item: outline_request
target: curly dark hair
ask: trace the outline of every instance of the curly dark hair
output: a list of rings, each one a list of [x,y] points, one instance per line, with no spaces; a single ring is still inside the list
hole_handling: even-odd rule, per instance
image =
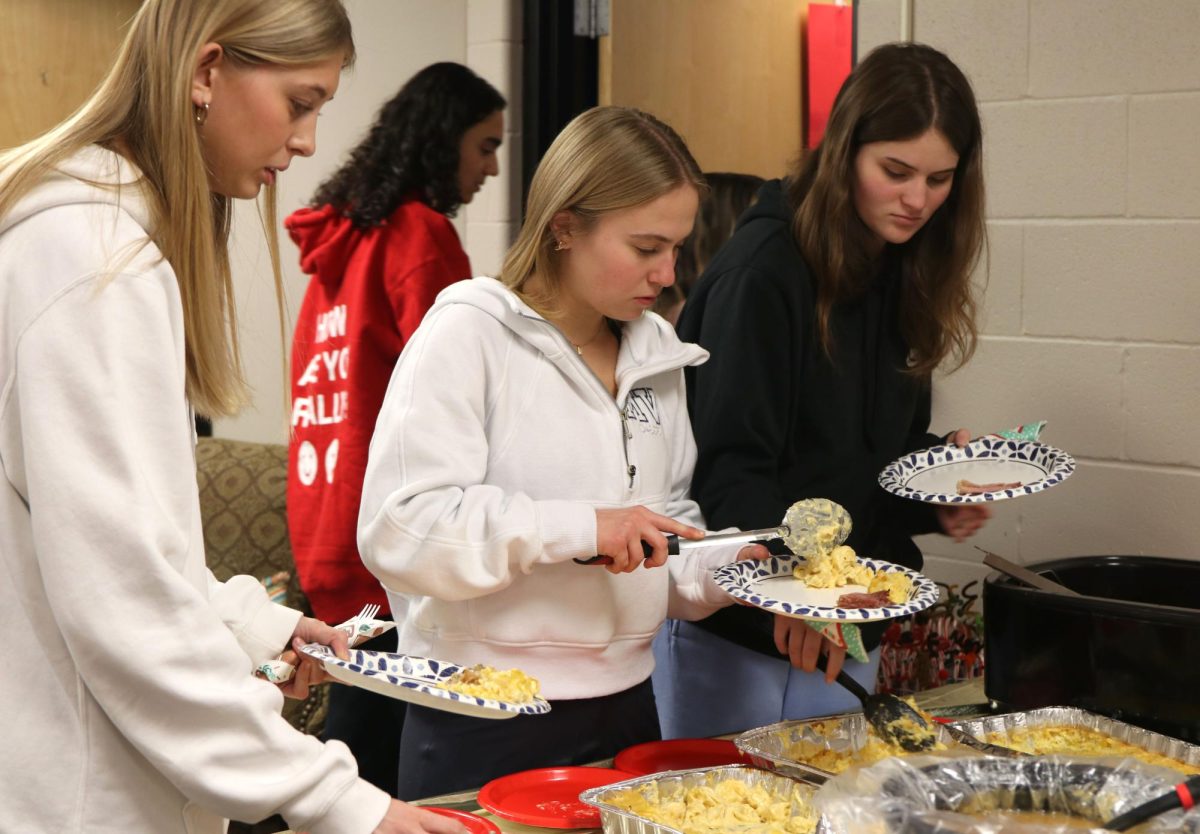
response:
[[[414,192],[431,208],[452,217],[462,203],[458,177],[461,138],[466,131],[506,105],[506,100],[495,88],[464,65],[442,61],[419,70],[382,109],[372,127],[336,173],[319,186],[309,205],[315,207],[327,204],[337,207],[358,229],[368,229],[385,221],[405,198]]]

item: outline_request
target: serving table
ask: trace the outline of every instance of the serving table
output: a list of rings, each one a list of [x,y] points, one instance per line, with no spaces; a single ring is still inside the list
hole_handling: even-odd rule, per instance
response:
[[[935,712],[939,709],[979,704],[982,712],[987,699],[983,690],[983,682],[981,678],[960,683],[952,684],[915,694],[914,699],[919,707]],[[546,834],[550,829],[525,825],[496,816],[480,808],[477,800],[478,790],[471,790],[426,798],[411,803],[417,805],[429,805],[456,809],[475,813],[492,821],[498,826],[503,834]],[[574,834],[597,832],[601,829],[563,829]],[[592,763],[601,767],[613,767],[612,758]],[[721,738],[734,738],[736,733]]]
[[[984,693],[982,677],[972,680],[944,686],[918,693],[913,697],[920,709],[935,712],[941,709],[958,708],[979,705],[981,713],[986,710],[987,699]],[[480,808],[477,798],[478,789],[430,797],[415,801],[410,804],[443,807],[475,813],[495,823],[503,834],[547,834],[551,829],[526,825],[496,816]],[[556,829],[568,834],[598,834],[600,829],[583,828],[579,829]],[[600,767],[613,767],[613,759],[604,759],[590,764]],[[735,738],[736,732],[720,738]],[[294,834],[290,830],[279,834]]]

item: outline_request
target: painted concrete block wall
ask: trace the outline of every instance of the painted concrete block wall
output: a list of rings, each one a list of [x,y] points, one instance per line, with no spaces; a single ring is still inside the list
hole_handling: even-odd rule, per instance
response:
[[[910,36],[947,52],[972,79],[984,120],[991,270],[983,297],[983,334],[976,357],[965,369],[935,381],[934,431],[964,426],[981,433],[1043,418],[1050,422],[1042,438],[1071,452],[1079,462],[1075,476],[1047,493],[996,505],[992,524],[971,542],[958,545],[939,535],[920,538],[930,574],[945,581],[962,581],[984,575],[974,543],[1023,562],[1073,555],[1118,553],[1200,558],[1200,441],[1192,426],[1200,417],[1200,159],[1193,148],[1200,131],[1200,15],[1193,0],[1164,0],[1151,4],[1098,0],[863,0],[859,1],[859,55],[880,43]]]
[[[505,116],[505,139],[499,153],[500,172],[497,177],[489,179],[472,203],[462,210],[466,231],[465,246],[476,274],[498,274],[504,255],[515,236],[521,217],[521,180],[520,161],[522,34],[521,0],[467,0],[467,64],[500,91],[508,101]]]

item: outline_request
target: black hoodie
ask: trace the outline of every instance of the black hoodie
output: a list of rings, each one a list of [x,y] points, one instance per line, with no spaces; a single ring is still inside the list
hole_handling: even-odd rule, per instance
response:
[[[710,527],[764,528],[780,524],[789,505],[802,498],[825,497],[842,504],[850,513],[854,527],[848,542],[860,555],[920,569],[923,559],[911,536],[938,529],[932,508],[885,493],[876,482],[881,469],[900,455],[943,442],[928,432],[931,400],[928,383],[903,372],[909,352],[899,330],[900,274],[894,258],[887,257],[877,278],[857,300],[836,304],[830,316],[833,356],[826,356],[815,334],[815,285],[790,231],[792,212],[779,179],[762,186],[756,203],[742,216],[732,238],[720,249],[688,297],[678,327],[680,337],[710,350],[710,362],[687,371],[689,409],[699,451],[691,490]],[[757,609],[732,605],[700,624],[731,640],[775,656],[770,615]],[[876,645],[881,626],[864,630],[869,645]]]

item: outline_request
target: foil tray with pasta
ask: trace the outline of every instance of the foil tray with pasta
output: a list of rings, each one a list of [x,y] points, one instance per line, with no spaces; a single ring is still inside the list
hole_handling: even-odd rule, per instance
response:
[[[828,830],[812,805],[813,787],[773,772],[744,765],[732,765],[653,774],[584,791],[579,800],[600,809],[604,834],[713,834],[735,830],[742,834],[828,834]]]

